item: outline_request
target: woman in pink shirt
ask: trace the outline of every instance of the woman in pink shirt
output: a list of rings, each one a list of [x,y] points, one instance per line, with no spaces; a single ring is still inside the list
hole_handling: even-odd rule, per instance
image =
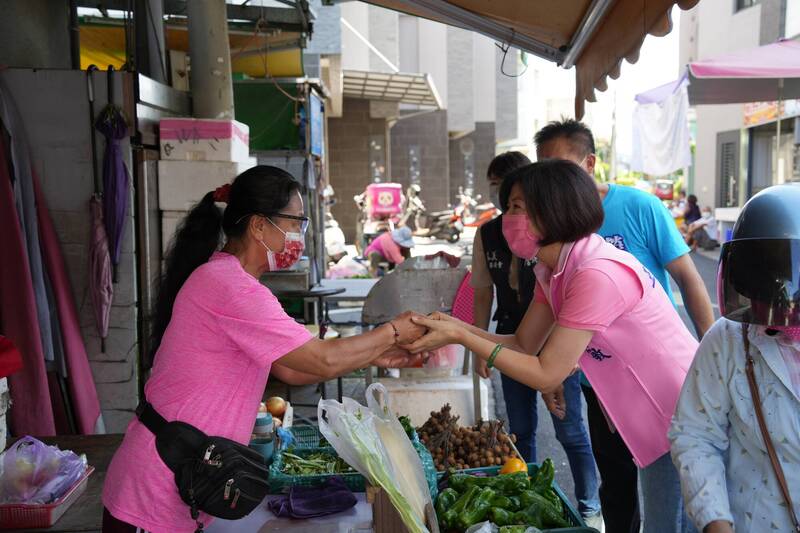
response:
[[[372,241],[363,254],[369,260],[370,268],[370,274],[374,277],[378,275],[380,263],[386,261],[392,266],[400,265],[406,258],[410,257],[410,252],[414,245],[413,237],[411,229],[405,226],[391,231],[384,232]]]
[[[522,167],[503,182],[504,193],[509,199],[509,211],[503,216],[503,232],[513,253],[526,260],[536,258],[536,295],[515,335],[494,335],[438,313],[430,318],[413,318],[414,322],[427,327],[430,332],[407,348],[416,353],[449,343],[460,343],[512,378],[542,392],[558,392],[562,381],[580,366],[597,393],[611,425],[620,434],[639,467],[644,499],[644,533],[695,531],[683,512],[678,475],[668,453],[667,430],[684,380],[698,344],[684,325],[659,283],[633,256],[612,246],[594,233],[603,223],[603,210],[593,181],[579,166],[567,161],[551,160]]]
[[[206,194],[182,222],[168,251],[156,309],[152,340],[154,363],[144,391],[147,401],[167,420],[189,423],[208,435],[219,436],[247,444],[270,373],[290,384],[317,383],[369,365],[400,367],[419,363],[396,344],[416,340],[423,330],[404,315],[361,336],[322,341],[311,336],[305,328],[286,315],[276,298],[258,279],[265,272],[288,268],[301,257],[308,219],[304,214],[299,184],[286,172],[276,167],[258,166],[239,175],[232,184]],[[104,515],[103,531],[192,532],[197,527],[175,484],[173,472],[164,464],[155,446],[155,436],[135,417],[110,465],[103,490]],[[210,518],[202,512],[197,521],[207,524]],[[223,212],[214,203],[227,203]]]

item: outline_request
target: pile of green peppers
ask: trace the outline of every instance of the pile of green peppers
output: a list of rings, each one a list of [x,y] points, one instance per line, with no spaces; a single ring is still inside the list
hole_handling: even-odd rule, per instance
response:
[[[563,503],[552,488],[554,476],[554,463],[547,458],[533,477],[524,472],[500,475],[493,477],[478,477],[465,474],[452,474],[449,479],[449,487],[439,494],[435,506],[440,526],[445,531],[464,531],[473,525],[488,520],[510,533],[516,530],[509,526],[519,526],[523,528],[532,526],[540,529],[570,527],[570,523],[564,517]]]

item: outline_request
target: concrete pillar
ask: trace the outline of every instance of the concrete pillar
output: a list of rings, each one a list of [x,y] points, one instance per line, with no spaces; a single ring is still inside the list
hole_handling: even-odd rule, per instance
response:
[[[13,0],[2,2],[2,15],[0,15],[0,64],[13,67],[48,68],[71,69],[70,25],[70,2],[53,2],[49,0]]]
[[[193,115],[199,118],[234,118],[234,105],[231,75],[231,64],[225,0],[198,0],[186,3],[187,7],[191,66],[190,78],[193,102]]]
[[[136,67],[138,72],[164,84],[168,83],[165,54],[165,43],[163,17],[163,0],[136,0],[134,11],[136,40]]]

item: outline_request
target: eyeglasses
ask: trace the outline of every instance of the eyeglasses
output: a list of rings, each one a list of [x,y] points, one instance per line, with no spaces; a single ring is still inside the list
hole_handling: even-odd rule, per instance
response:
[[[296,220],[301,222],[301,233],[305,234],[307,229],[309,225],[309,221],[310,221],[309,217],[303,216],[299,216],[277,213],[272,217],[286,218],[284,219]]]
[[[285,219],[296,220],[301,222],[301,234],[305,234],[308,227],[310,221],[309,217],[303,216],[298,216],[280,213],[269,215],[255,213],[251,214],[245,215],[239,218],[235,223],[237,226],[245,217],[255,215],[262,216],[268,219],[272,217],[285,218]]]

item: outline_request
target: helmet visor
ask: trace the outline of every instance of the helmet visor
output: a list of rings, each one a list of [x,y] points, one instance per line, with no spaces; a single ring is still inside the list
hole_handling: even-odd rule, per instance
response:
[[[744,239],[731,241],[724,244],[721,253],[717,282],[720,311],[726,318],[736,321],[766,326],[800,326],[800,239]]]

